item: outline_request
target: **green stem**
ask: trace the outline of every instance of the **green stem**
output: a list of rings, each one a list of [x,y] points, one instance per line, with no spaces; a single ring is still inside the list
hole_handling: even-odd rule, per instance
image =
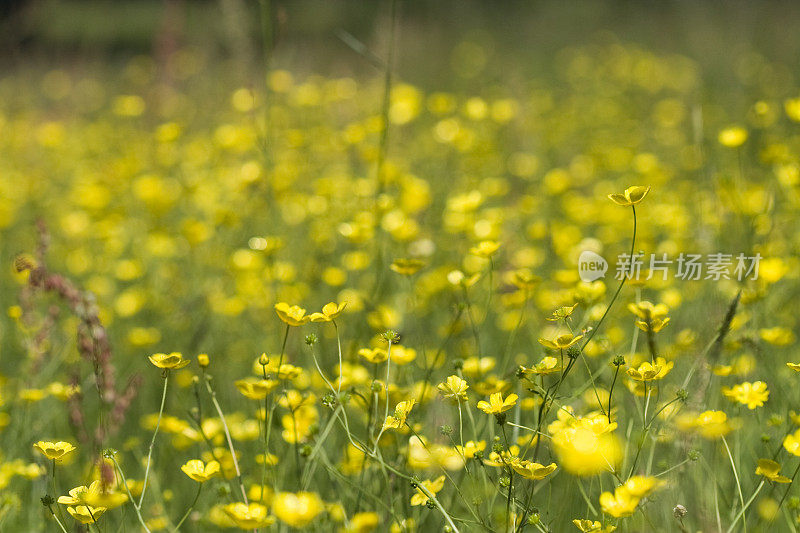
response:
[[[763,478],[762,480],[753,494],[748,501],[744,504],[741,510],[734,519],[726,533],[731,533],[739,519],[744,517],[744,514],[746,510],[752,503],[760,491],[764,484]],[[746,531],[746,519],[743,523]]]
[[[581,353],[592,339],[605,319],[620,293],[628,277],[627,275],[623,275],[619,285],[605,311],[596,325],[589,334],[587,338],[584,342],[581,348]],[[632,204],[633,224],[633,231],[632,236],[630,257],[631,263],[631,270],[633,266],[633,257],[635,246],[637,227],[637,220],[635,206]]]
[[[111,459],[113,462],[118,473],[119,473],[128,495],[129,499],[135,510],[138,519],[144,530],[148,533],[151,533],[143,518],[141,514],[140,507],[136,503],[131,493],[126,479],[123,472],[114,455],[111,455]]]
[[[613,421],[611,420],[612,406],[612,399],[614,387],[619,373],[620,365],[616,365],[614,377],[609,391],[608,408],[607,416],[609,424]]]
[[[742,504],[742,510],[734,521],[731,527],[730,532],[733,526],[739,518],[740,515],[743,520],[743,532],[747,531],[746,523],[747,521],[744,513],[749,503],[745,504],[742,493],[741,486],[737,470],[730,449],[724,436],[723,435],[722,440],[732,467],[741,504]],[[755,497],[755,493],[750,500],[751,501]],[[759,486],[760,491],[761,486]],[[762,484],[763,486],[763,479]]]
[[[241,473],[239,468],[238,461],[228,426],[222,410],[217,400],[215,391],[212,388],[210,384],[210,376],[207,376],[203,370],[203,376],[207,391],[211,398],[212,402],[219,417],[224,431],[230,452],[242,495],[245,504],[249,504]]]
[[[164,385],[162,393],[160,408],[156,426],[154,432],[149,448],[143,484],[142,491],[138,505],[141,508],[147,488],[147,483],[155,441],[158,433],[163,413],[167,391],[169,374],[169,370],[166,368],[164,376]]]
[[[53,511],[51,506],[47,506],[51,514],[55,520],[58,524],[60,528],[63,533],[67,533],[67,531],[64,525],[63,524]]]
[[[203,487],[203,483],[198,483],[198,489],[196,493],[195,497],[190,506],[174,529],[179,532],[181,526],[184,522],[189,516],[195,505],[199,497]]]

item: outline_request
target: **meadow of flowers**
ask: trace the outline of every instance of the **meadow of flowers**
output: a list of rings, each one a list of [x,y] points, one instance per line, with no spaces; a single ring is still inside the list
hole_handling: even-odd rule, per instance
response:
[[[167,75],[150,56],[73,67],[38,63],[8,71],[0,81],[0,281],[4,317],[0,321],[0,528],[4,531],[201,531],[488,532],[795,531],[800,527],[800,414],[797,292],[800,190],[800,76],[757,53],[731,59],[745,97],[727,100],[694,59],[607,37],[595,43],[565,48],[553,57],[546,75],[472,90],[446,90],[409,83],[397,69],[361,76],[309,73],[280,58],[249,84],[225,76],[200,48],[177,50]],[[725,255],[729,269],[680,276],[680,254]],[[608,260],[606,275],[587,282],[579,276],[579,257],[587,250]],[[462,58],[480,57],[482,45],[466,40],[455,46]],[[736,275],[739,256],[760,257],[756,270]],[[616,258],[644,257],[637,269],[620,268]],[[649,257],[669,258],[669,269],[658,270]]]

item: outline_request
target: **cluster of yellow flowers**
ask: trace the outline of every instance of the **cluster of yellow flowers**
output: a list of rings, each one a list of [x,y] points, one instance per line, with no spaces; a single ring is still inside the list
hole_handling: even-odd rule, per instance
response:
[[[0,234],[5,242],[30,242],[30,212],[44,213],[48,229],[37,252],[18,256],[12,273],[0,278],[0,292],[20,295],[0,326],[1,347],[19,355],[0,382],[0,490],[0,523],[12,530],[72,530],[71,520],[106,532],[132,523],[146,531],[233,529],[411,533],[417,531],[536,531],[765,530],[800,524],[800,501],[792,488],[800,467],[800,415],[789,410],[798,377],[792,283],[798,276],[796,213],[800,205],[800,98],[771,92],[735,112],[716,107],[703,117],[694,102],[702,80],[693,62],[619,44],[567,50],[558,57],[557,84],[526,87],[522,95],[500,86],[480,95],[425,91],[415,86],[268,71],[265,88],[224,87],[224,101],[201,113],[190,103],[210,98],[180,84],[156,99],[148,89],[155,73],[149,61],[131,60],[116,86],[55,69],[25,92],[0,84],[0,199]],[[691,253],[728,255],[730,275],[682,280],[659,274],[654,259]],[[583,251],[642,259],[638,275],[617,265],[595,281],[582,281],[577,263]],[[88,318],[90,308],[109,332],[116,375],[131,378],[131,395],[109,402],[101,328]],[[755,274],[741,281],[732,275],[737,253],[761,257]],[[740,71],[783,72],[759,57],[747,57]],[[34,492],[47,509],[42,516],[24,510]],[[204,60],[186,50],[187,73]]]

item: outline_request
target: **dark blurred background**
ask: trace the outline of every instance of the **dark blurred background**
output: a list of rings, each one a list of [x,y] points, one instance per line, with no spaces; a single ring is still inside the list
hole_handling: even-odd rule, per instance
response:
[[[709,83],[725,83],[733,79],[728,67],[732,58],[756,49],[771,61],[796,66],[800,57],[800,2],[784,1],[535,1],[399,0],[398,69],[408,81],[446,87],[448,82],[442,74],[460,61],[476,68],[458,69],[460,87],[474,77],[481,86],[501,76],[507,54],[514,54],[521,76],[545,68],[555,52],[569,46],[610,39],[639,43],[653,52],[684,54],[699,63]],[[111,61],[141,54],[167,57],[174,47],[195,46],[220,59],[231,58],[241,62],[259,62],[264,54],[266,38],[275,63],[327,74],[351,74],[375,69],[368,61],[353,61],[355,54],[340,37],[346,31],[380,57],[386,50],[391,1],[319,0],[0,0],[0,65],[6,71],[17,62],[71,63],[95,60]],[[463,40],[476,43],[482,48],[455,48]]]

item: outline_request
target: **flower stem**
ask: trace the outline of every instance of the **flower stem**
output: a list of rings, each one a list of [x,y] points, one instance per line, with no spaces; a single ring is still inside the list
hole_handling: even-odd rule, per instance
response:
[[[134,508],[140,523],[146,532],[151,533],[145,522],[141,514],[140,506],[137,505],[131,493],[127,482],[123,472],[114,455],[111,455],[111,459],[113,462],[118,473],[119,473],[131,503]]]
[[[581,348],[581,353],[588,344],[599,329],[620,293],[628,278],[627,272],[623,275],[619,285],[610,302],[597,324],[588,335]],[[631,273],[632,275],[633,263],[633,257],[635,245],[637,226],[637,220],[635,206],[632,204],[633,226],[630,257],[631,259]]]
[[[231,455],[235,471],[239,482],[239,486],[242,494],[244,503],[249,504],[241,473],[229,429],[223,412],[216,398],[216,394],[210,384],[209,376],[206,376],[204,371],[204,381],[206,385],[206,389],[210,396],[221,422],[226,438]]]
[[[197,492],[193,501],[175,528],[176,531],[179,531],[181,526],[188,517],[193,509],[199,497],[203,487],[203,483],[199,483]]]
[[[155,442],[159,429],[163,413],[167,391],[169,374],[169,370],[165,370],[164,379],[164,385],[162,393],[160,408],[156,426],[154,432],[149,448],[144,478],[142,491],[138,505],[140,509],[147,489],[147,483],[151,462],[152,454]]]
[[[65,527],[58,517],[52,509],[52,507],[48,505],[48,509],[55,520],[58,524],[60,528],[63,533],[67,533],[67,531]]]

